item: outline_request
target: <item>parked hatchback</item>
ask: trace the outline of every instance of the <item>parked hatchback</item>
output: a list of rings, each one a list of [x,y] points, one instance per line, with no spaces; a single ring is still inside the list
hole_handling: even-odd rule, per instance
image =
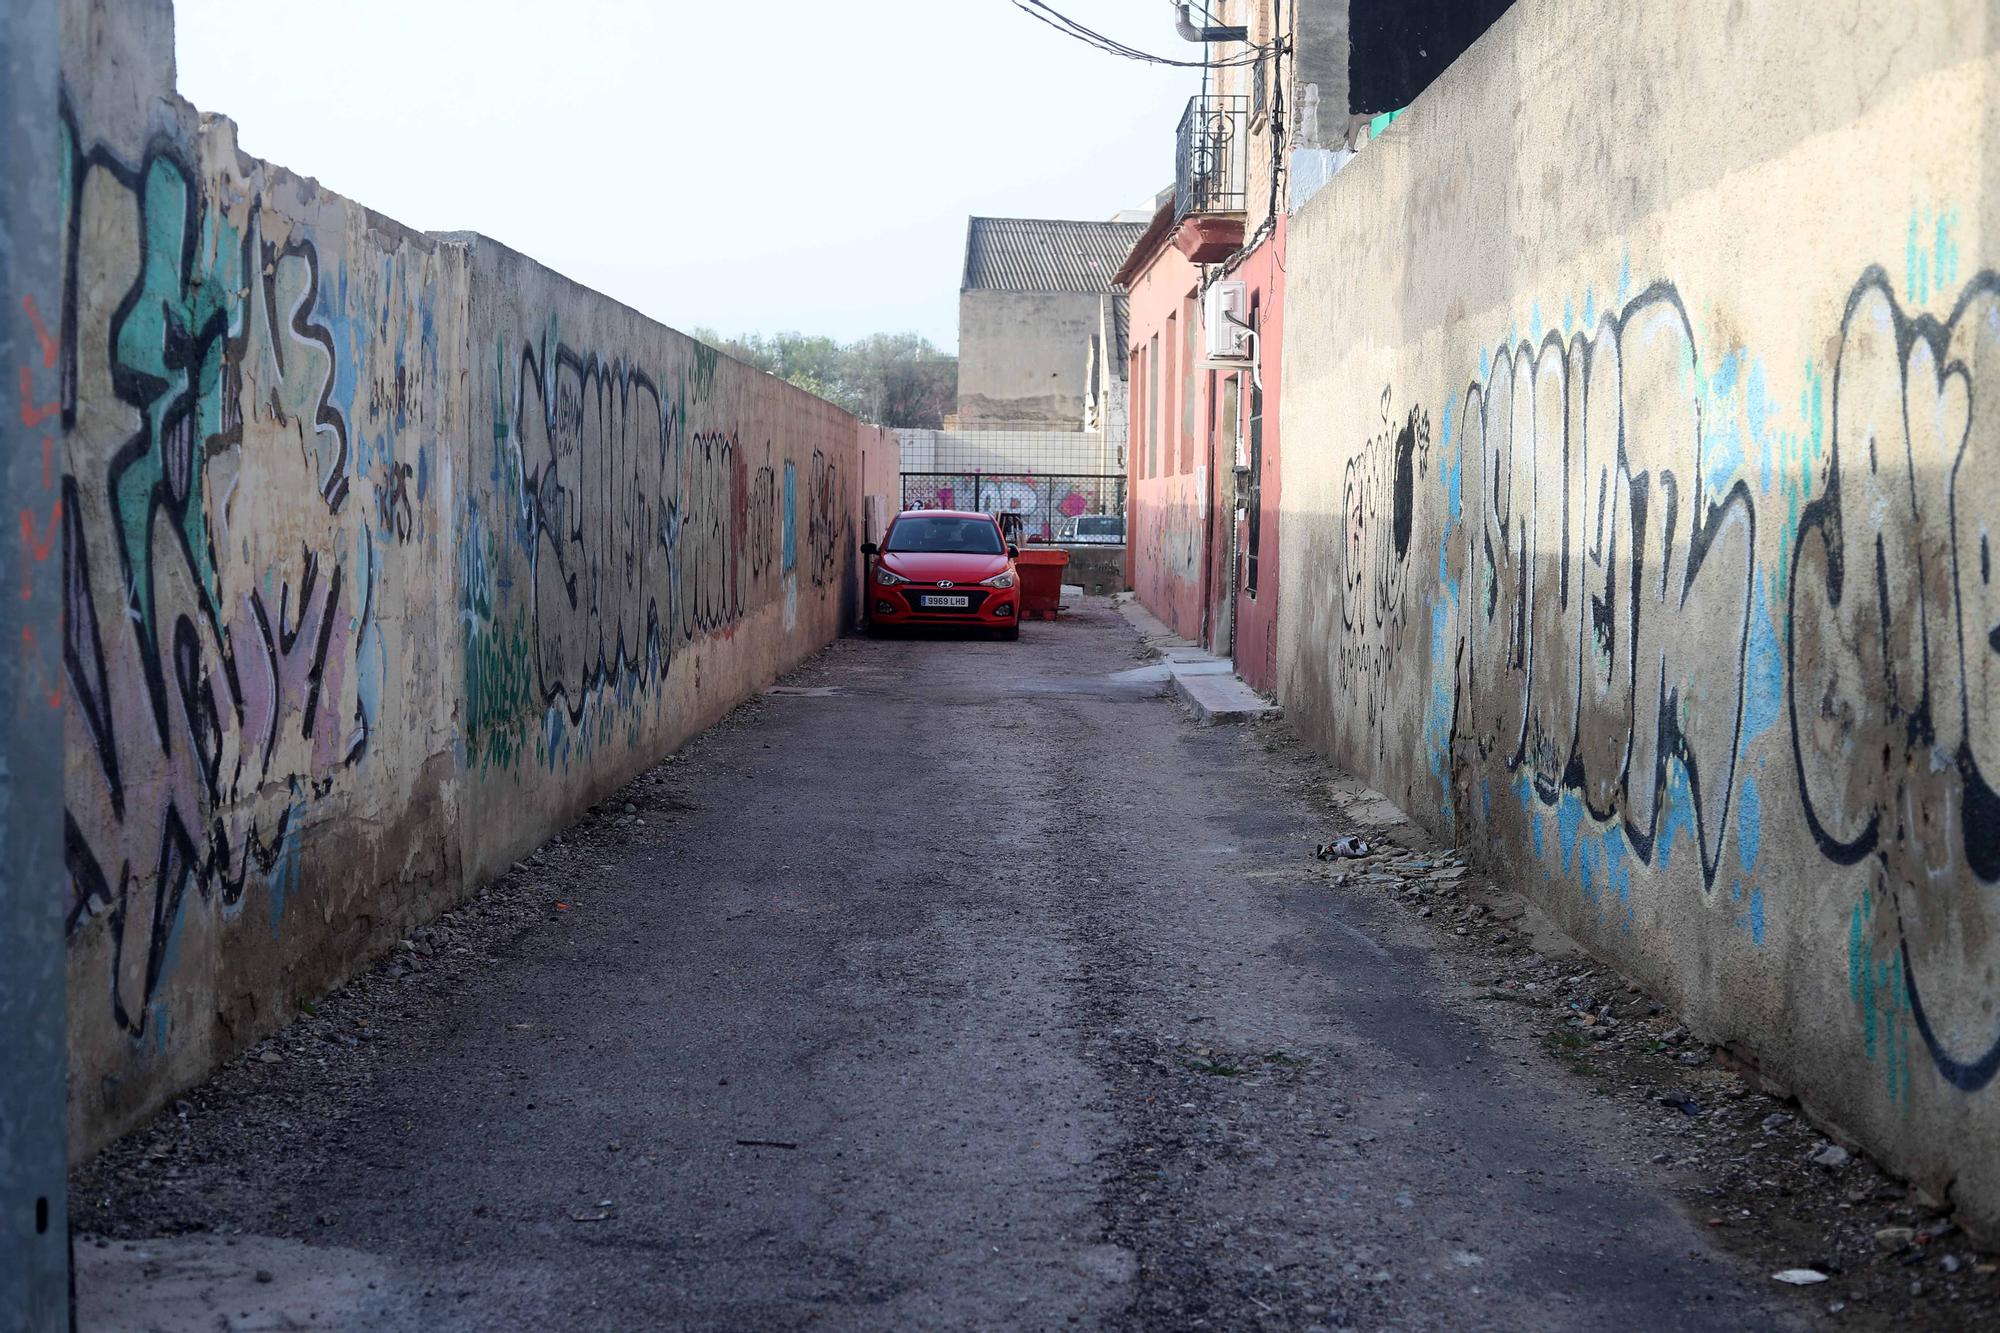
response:
[[[1122,515],[1110,514],[1085,514],[1077,517],[1066,540],[1074,544],[1122,544],[1125,540],[1125,520]]]
[[[1019,551],[1005,540],[996,519],[984,513],[914,509],[900,514],[892,521],[880,544],[864,543],[861,549],[869,558],[867,623],[870,629],[919,624],[954,624],[997,631],[1003,638],[1017,638],[1020,603],[1019,580],[1014,560]]]

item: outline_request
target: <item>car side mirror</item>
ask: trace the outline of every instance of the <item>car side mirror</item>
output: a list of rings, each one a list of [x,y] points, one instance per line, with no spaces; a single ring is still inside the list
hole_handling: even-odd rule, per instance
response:
[[[863,554],[871,557],[879,554],[879,547],[877,543],[870,541],[860,544],[860,549]]]
[[[1006,548],[1009,559],[1017,559],[1020,553],[1018,546],[1010,543]]]

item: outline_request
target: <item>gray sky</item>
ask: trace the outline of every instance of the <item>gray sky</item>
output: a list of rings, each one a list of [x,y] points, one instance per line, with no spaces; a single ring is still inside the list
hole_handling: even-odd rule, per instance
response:
[[[701,324],[729,333],[794,329],[843,337],[913,329],[955,347],[957,283],[967,214],[1100,218],[1143,205],[1172,178],[1174,124],[1199,75],[1104,56],[1030,19],[1006,0],[709,0],[536,0],[346,0],[332,8],[270,4],[270,0],[177,0],[178,66],[182,95],[239,123],[242,146],[417,228],[480,230],[683,330]],[[1055,0],[1063,12],[1140,48],[1180,57],[1200,50],[1176,38],[1164,0]]]

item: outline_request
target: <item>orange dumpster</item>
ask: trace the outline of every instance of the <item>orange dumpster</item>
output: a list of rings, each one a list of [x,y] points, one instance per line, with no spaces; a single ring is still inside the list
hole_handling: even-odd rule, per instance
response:
[[[1052,620],[1059,611],[1063,576],[1070,554],[1065,550],[1025,548],[1020,550],[1015,561],[1021,582],[1022,602],[1021,616]]]

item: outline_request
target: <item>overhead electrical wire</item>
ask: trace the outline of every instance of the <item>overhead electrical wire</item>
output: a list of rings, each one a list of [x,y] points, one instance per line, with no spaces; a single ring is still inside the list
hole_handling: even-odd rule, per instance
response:
[[[1102,34],[1059,12],[1041,0],[1011,0],[1016,8],[1061,33],[1101,51],[1135,61],[1172,67],[1210,69],[1240,67],[1254,64],[1268,54],[1275,44],[1252,46],[1235,55],[1212,59],[1184,60],[1161,56],[1142,51]]]

